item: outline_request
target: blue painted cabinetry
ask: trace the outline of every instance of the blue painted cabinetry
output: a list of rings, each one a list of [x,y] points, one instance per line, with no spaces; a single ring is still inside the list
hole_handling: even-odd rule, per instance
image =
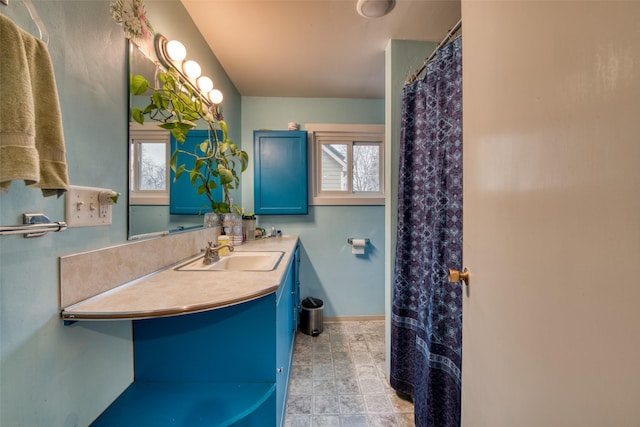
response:
[[[284,421],[284,414],[297,322],[298,288],[297,284],[298,248],[277,291],[254,300],[223,308],[177,316],[133,321],[134,347],[134,381],[101,415],[92,425],[97,426],[137,427],[142,426],[281,426]]]
[[[170,214],[176,214],[180,215],[191,214],[193,215],[202,214],[211,210],[211,204],[205,194],[198,194],[191,181],[188,173],[183,173],[176,181],[174,170],[170,171]],[[197,153],[199,145],[205,140],[209,138],[209,130],[191,130],[188,134],[183,143],[180,143],[171,135],[171,151],[172,155],[178,148],[190,153]],[[183,153],[177,154],[177,165],[186,164],[186,169],[192,169],[194,165],[194,158]],[[218,187],[212,191],[213,195],[216,200],[222,200],[222,187]],[[222,132],[218,130],[218,137],[222,139]],[[219,181],[216,177],[215,181],[217,185]],[[205,153],[199,152],[201,156]]]
[[[256,214],[308,214],[307,131],[254,131],[254,208]]]

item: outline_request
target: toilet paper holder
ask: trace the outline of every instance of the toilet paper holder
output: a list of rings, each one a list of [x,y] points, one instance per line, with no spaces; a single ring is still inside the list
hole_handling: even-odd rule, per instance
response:
[[[347,243],[350,245],[354,244],[353,243],[354,238],[350,237],[347,239]],[[369,238],[364,238],[365,244],[369,244]]]

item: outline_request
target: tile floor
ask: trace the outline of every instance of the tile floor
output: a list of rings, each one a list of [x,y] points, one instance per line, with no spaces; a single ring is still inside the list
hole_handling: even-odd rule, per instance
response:
[[[296,338],[285,420],[285,427],[314,427],[318,426],[353,427],[359,426],[370,427],[414,427],[413,406],[410,402],[400,399],[388,383],[384,374],[384,321],[360,321],[328,322],[324,321],[324,330],[318,337],[312,337],[299,332]]]

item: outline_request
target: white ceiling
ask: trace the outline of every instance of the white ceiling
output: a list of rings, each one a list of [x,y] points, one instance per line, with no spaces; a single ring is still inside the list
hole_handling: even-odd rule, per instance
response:
[[[384,98],[384,77],[385,49],[390,39],[413,40],[440,42],[460,18],[460,0],[399,0],[390,14],[382,18],[370,19],[362,17],[356,11],[357,0],[181,0],[191,17],[242,96],[370,98]],[[425,58],[432,52],[425,52]]]

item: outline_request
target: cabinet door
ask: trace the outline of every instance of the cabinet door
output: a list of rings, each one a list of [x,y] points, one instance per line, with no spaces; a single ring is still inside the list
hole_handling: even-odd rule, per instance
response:
[[[290,373],[290,369],[292,360],[293,342],[294,337],[292,332],[293,324],[293,317],[291,309],[293,302],[293,291],[294,287],[293,274],[295,259],[291,265],[287,273],[285,281],[281,284],[282,288],[278,293],[277,301],[276,334],[276,396],[277,426],[281,426],[283,420],[287,395],[287,389]]]
[[[211,205],[205,194],[197,194],[196,187],[192,184],[188,173],[183,173],[176,181],[175,173],[171,170],[170,181],[170,214],[180,214],[184,215],[189,214],[202,214],[211,210]],[[207,130],[191,130],[182,144],[177,141],[172,135],[171,140],[171,154],[178,148],[188,152],[197,152],[196,147],[209,137],[209,133]],[[194,158],[185,154],[179,153],[177,159],[177,165],[186,164],[187,169],[192,169],[194,165]],[[213,192],[214,197],[216,201],[222,201],[222,188],[218,186]],[[218,137],[222,139],[222,132],[218,130]],[[216,178],[216,183],[220,182]]]
[[[297,331],[299,324],[300,302],[300,252],[299,246],[295,248],[293,264],[294,271],[293,274],[293,289],[292,293],[293,297],[292,305],[293,317],[293,323],[292,327],[294,336]]]
[[[308,214],[307,136],[307,131],[254,131],[254,208],[256,214]]]

